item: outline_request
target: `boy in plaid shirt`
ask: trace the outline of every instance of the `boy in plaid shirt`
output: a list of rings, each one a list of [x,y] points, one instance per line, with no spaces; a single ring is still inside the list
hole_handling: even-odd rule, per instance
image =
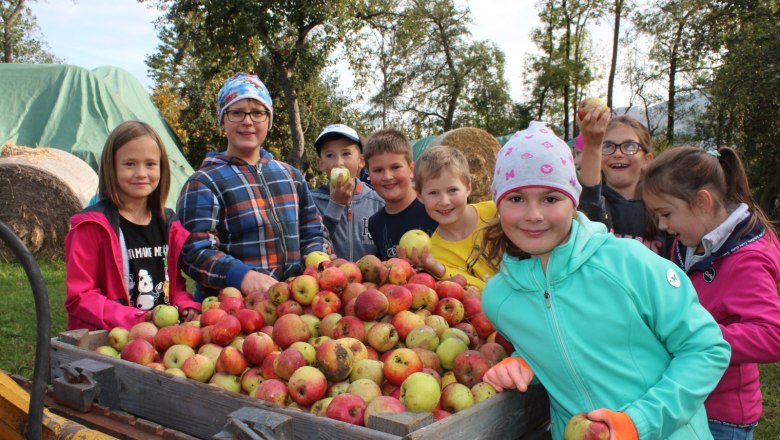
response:
[[[314,205],[308,185],[299,170],[274,158],[262,145],[272,125],[273,107],[269,92],[257,76],[239,73],[226,81],[217,97],[217,118],[228,143],[226,151],[209,155],[185,184],[179,197],[177,209],[182,225],[191,233],[184,246],[179,264],[197,283],[195,296],[198,300],[215,295],[223,288],[229,286],[238,288],[245,294],[267,290],[273,283],[303,273],[305,255],[314,251],[331,252],[326,231]]]

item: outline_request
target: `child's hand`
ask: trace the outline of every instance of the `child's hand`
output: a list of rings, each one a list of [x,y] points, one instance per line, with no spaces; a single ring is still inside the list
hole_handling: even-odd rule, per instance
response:
[[[616,412],[603,408],[587,413],[587,418],[593,421],[599,421],[607,424],[610,432],[610,440],[638,440],[638,434],[633,422],[625,412]]]
[[[600,153],[602,143],[606,130],[608,124],[611,118],[611,110],[607,107],[598,108],[593,107],[582,120],[578,120],[584,145],[584,149],[598,149]]]
[[[522,392],[527,391],[528,386],[535,376],[530,367],[522,358],[516,357],[507,357],[489,369],[483,376],[483,380],[493,386],[499,393],[507,389],[516,389]]]
[[[268,275],[257,272],[251,269],[245,276],[241,284],[240,289],[245,296],[257,292],[265,292],[278,281],[276,279]]]
[[[421,253],[418,254],[417,248],[412,248],[412,255],[407,255],[405,249],[400,246],[396,246],[398,257],[405,259],[411,263],[414,267],[422,269],[438,278],[444,275],[446,271],[446,268],[434,258],[430,252],[428,247],[424,247]]]
[[[180,312],[180,321],[183,322],[187,322],[196,320],[199,318],[200,314],[197,309],[191,308],[186,308]]]
[[[337,203],[341,205],[348,205],[351,201],[353,192],[355,188],[355,183],[356,179],[351,178],[344,182],[340,180],[334,184],[330,184],[330,195],[332,200]]]

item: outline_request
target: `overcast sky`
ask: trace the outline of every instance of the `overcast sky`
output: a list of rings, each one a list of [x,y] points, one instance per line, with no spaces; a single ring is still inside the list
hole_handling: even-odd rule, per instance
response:
[[[120,67],[130,72],[146,87],[150,87],[145,58],[156,51],[159,42],[153,22],[159,13],[147,4],[142,4],[134,0],[76,0],[39,0],[28,4],[37,18],[45,39],[56,56],[65,59],[67,63],[91,69],[107,65]],[[534,2],[530,0],[468,0],[474,21],[471,31],[476,40],[489,39],[496,43],[506,54],[506,78],[509,82],[511,95],[514,100],[521,101],[525,99],[521,78],[524,62],[536,48],[529,40],[530,31],[539,24]]]

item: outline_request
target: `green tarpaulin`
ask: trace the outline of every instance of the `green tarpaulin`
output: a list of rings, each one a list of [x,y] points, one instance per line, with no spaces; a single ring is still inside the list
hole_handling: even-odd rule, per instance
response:
[[[180,189],[193,170],[181,152],[178,139],[151,100],[149,95],[140,83],[128,72],[116,67],[101,67],[91,71],[77,66],[62,65],[0,64],[0,92],[4,98],[0,102],[0,144],[10,141],[18,145],[32,147],[52,147],[70,152],[85,161],[96,171],[105,141],[111,130],[126,120],[139,120],[150,124],[159,134],[165,144],[171,167],[171,188],[167,202],[168,207],[174,208]]]

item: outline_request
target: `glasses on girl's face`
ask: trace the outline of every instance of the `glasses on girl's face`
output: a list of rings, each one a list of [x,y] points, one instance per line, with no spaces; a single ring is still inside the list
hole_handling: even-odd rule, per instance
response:
[[[618,147],[622,153],[626,155],[634,155],[639,152],[642,148],[640,143],[633,141],[622,142],[624,143],[603,142],[602,147],[602,155],[611,155],[617,151]]]
[[[225,113],[229,121],[235,123],[244,121],[248,114],[252,121],[256,123],[263,122],[267,120],[269,116],[269,112],[260,110],[247,111],[233,110],[227,110]]]

